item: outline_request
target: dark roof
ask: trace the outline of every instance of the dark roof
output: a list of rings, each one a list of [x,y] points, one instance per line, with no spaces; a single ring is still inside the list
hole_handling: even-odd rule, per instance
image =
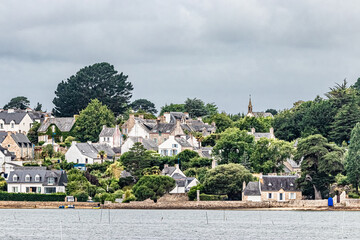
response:
[[[99,136],[102,137],[110,137],[114,135],[115,129],[116,128],[112,128],[104,127],[101,132]]]
[[[1,133],[0,131],[0,143],[2,143],[7,136],[7,132],[2,131]]]
[[[20,146],[20,144],[31,144],[30,140],[29,140],[25,134],[21,133],[12,133],[11,136],[18,146]],[[8,133],[6,132],[0,132],[0,142],[1,144],[8,135]]]
[[[0,119],[2,119],[5,123],[6,124],[10,124],[11,121],[13,121],[17,124],[19,124],[22,120],[27,114],[26,112],[14,112],[10,113],[6,112],[0,112]]]
[[[272,176],[264,175],[263,177],[262,175],[261,186],[261,191],[280,191],[278,190],[282,189],[285,191],[299,191],[298,187],[297,189],[296,179],[299,177],[295,176]]]
[[[39,126],[38,132],[46,132],[48,129],[52,124],[56,125],[58,129],[62,132],[69,132],[72,128],[75,122],[75,118],[71,118],[71,117],[69,118],[50,118],[43,122],[40,127]]]
[[[269,133],[258,133],[256,132],[253,134],[255,138],[266,138],[271,139],[271,136],[273,136]]]
[[[184,118],[185,120],[188,119],[187,115],[182,112],[170,112],[170,123],[176,123],[177,120],[180,120]]]
[[[56,182],[51,186],[65,186],[67,182],[67,176],[65,171],[61,170],[47,170],[46,167],[16,167],[14,171],[11,171],[7,181],[9,183],[37,183],[35,180],[35,176],[38,175],[40,176],[40,183],[43,183],[43,185],[48,185],[47,180],[50,176],[56,178]],[[13,181],[13,177],[15,174],[19,177],[17,181]],[[30,181],[25,181],[25,179],[26,175],[30,175]]]
[[[188,142],[187,141],[187,140],[181,137],[175,137],[176,142],[177,142],[183,147],[192,147],[190,143]]]
[[[97,158],[98,154],[98,151],[94,148],[92,144],[86,143],[76,143],[76,147],[78,148],[81,153],[82,154],[88,157],[93,158]]]
[[[121,152],[121,147],[113,147],[112,150],[113,150],[115,154],[120,154]]]
[[[176,124],[170,123],[157,123],[159,124],[155,125],[151,132],[154,133],[171,133],[175,128]]]
[[[129,172],[125,170],[123,170],[120,175],[120,178],[123,178],[132,177],[132,174]]]
[[[259,196],[261,195],[259,186],[259,182],[249,182],[246,187],[244,191],[244,195],[247,196]]]
[[[176,170],[176,167],[170,167],[172,166],[168,167],[164,167],[163,171],[162,169],[162,174],[165,175],[171,176],[174,171]]]
[[[112,159],[115,154],[115,153],[111,147],[111,146],[105,143],[92,143],[93,147],[97,150],[97,153],[101,151],[104,151],[105,152],[108,159]]]
[[[0,152],[1,152],[7,157],[13,157],[13,154],[9,153],[11,152],[9,151],[5,148],[4,149],[1,145],[0,147]]]
[[[158,146],[156,142],[150,139],[145,139],[141,137],[135,137],[132,136],[128,138],[131,139],[134,143],[137,142],[141,142],[145,149],[149,150],[153,150],[157,151],[158,150]]]

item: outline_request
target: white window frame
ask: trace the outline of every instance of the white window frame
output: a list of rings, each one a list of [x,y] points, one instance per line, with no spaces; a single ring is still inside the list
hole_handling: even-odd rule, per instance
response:
[[[12,187],[13,192],[17,193],[18,191],[19,193],[19,187],[15,186],[17,187]]]
[[[18,181],[18,177],[15,173],[13,176],[13,181],[16,182]]]
[[[291,200],[295,200],[296,198],[296,193],[290,193],[289,194],[289,199]],[[293,198],[290,196],[293,194]]]
[[[31,178],[31,177],[28,173],[25,177],[25,182],[30,182]]]
[[[37,174],[35,177],[35,182],[40,182],[40,176]]]
[[[48,185],[54,185],[55,183],[55,178],[51,177],[50,176],[47,180]]]
[[[281,201],[285,201],[285,193],[279,193],[278,194],[278,201],[283,202]],[[282,194],[282,200],[280,200],[280,195]]]

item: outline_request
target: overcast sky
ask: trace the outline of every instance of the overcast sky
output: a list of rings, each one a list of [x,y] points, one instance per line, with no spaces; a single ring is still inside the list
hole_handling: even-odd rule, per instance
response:
[[[185,99],[197,97],[207,102],[215,102],[221,110],[231,113],[246,112],[249,94],[251,94],[255,111],[263,111],[269,108],[281,109],[288,108],[297,100],[313,100],[318,94],[323,95],[330,87],[346,78],[352,85],[360,75],[360,1],[304,0],[300,1],[202,0],[173,1],[169,0],[90,1],[69,0],[55,1],[9,1],[0,1],[0,108],[13,97],[23,95],[30,99],[32,108],[39,101],[48,111],[53,108],[52,102],[57,84],[74,74],[82,67],[104,61],[114,65],[116,70],[127,75],[134,86],[133,99],[145,98],[155,103],[158,109],[166,103],[183,103]]]

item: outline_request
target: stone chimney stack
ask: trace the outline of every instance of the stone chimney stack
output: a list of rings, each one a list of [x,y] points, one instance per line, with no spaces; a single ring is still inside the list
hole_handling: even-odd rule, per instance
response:
[[[168,164],[164,164],[164,168],[168,168],[170,166]]]
[[[179,164],[175,164],[175,168],[178,169],[179,169]]]
[[[273,135],[274,135],[274,128],[272,126],[270,129],[270,134]]]
[[[251,128],[251,133],[254,134],[255,134],[255,128]]]

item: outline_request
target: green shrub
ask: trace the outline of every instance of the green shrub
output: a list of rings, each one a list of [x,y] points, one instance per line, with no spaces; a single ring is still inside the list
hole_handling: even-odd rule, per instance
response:
[[[99,194],[104,193],[107,191],[101,187],[99,187],[96,189],[96,193],[101,193]]]
[[[202,193],[201,195],[200,193],[200,200],[203,201],[219,201],[227,199],[227,195],[211,195]]]
[[[84,191],[78,190],[80,191],[76,191],[74,194],[74,197],[78,198],[77,199],[77,201],[82,202],[86,202],[88,199],[89,195]]]
[[[348,194],[349,198],[356,198],[356,199],[360,198],[360,196],[357,194],[353,192],[351,192]]]
[[[126,190],[125,192],[125,196],[123,202],[124,203],[128,203],[132,201],[135,201],[136,199],[137,198],[133,195],[131,190]]]
[[[335,180],[338,185],[344,186],[350,184],[348,180],[347,176],[345,176],[340,173],[335,176]]]
[[[42,141],[38,142],[38,145],[41,146],[45,143],[45,141]]]
[[[64,201],[66,196],[66,194],[65,193],[45,194],[25,193],[16,193],[0,192],[0,201],[58,201]]]
[[[7,191],[7,184],[6,180],[2,177],[0,177],[0,191]]]
[[[116,200],[117,197],[118,198],[122,198],[124,193],[122,190],[118,190],[113,193],[113,194]]]
[[[196,200],[197,196],[197,190],[200,190],[200,194],[203,190],[204,189],[202,184],[198,184],[198,185],[191,187],[190,192],[189,190],[188,195],[189,201],[193,201]]]

